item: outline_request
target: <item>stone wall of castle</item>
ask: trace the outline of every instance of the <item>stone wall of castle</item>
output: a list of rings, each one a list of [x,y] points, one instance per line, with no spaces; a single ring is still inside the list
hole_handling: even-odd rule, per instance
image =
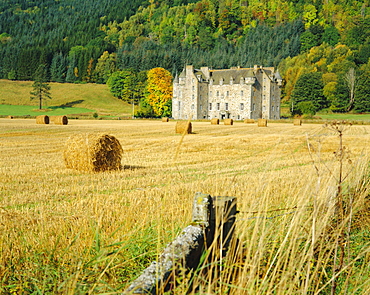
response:
[[[273,69],[269,68],[267,72],[261,67],[255,67],[253,71],[253,76],[240,78],[240,81],[234,81],[229,77],[220,79],[214,84],[209,69],[205,67],[197,71],[194,70],[193,66],[187,66],[181,74],[174,82],[173,93],[173,103],[172,116],[176,119],[208,119],[217,118],[221,119],[230,118],[236,120],[266,118],[267,119],[280,119],[280,87],[273,75]]]

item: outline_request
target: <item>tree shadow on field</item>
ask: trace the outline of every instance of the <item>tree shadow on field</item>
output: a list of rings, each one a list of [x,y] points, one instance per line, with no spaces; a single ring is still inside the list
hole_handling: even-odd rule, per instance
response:
[[[76,105],[80,104],[85,101],[83,100],[78,100],[74,101],[68,102],[67,103],[57,106],[48,107],[51,109],[59,109],[70,108]]]
[[[123,170],[134,170],[143,169],[148,168],[143,166],[127,165],[123,165]]]

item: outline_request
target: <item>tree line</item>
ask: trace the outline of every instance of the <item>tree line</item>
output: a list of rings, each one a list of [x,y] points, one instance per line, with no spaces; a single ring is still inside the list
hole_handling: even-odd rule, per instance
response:
[[[205,0],[197,1],[175,0],[170,1],[70,0],[19,1],[9,0],[0,3],[0,78],[20,80],[32,80],[39,65],[45,65],[48,81],[76,83],[107,83],[114,73],[125,71],[139,73],[160,67],[170,72],[174,76],[182,70],[186,64],[192,64],[196,67],[228,68],[233,66],[250,67],[256,64],[278,67],[284,79],[283,99],[290,107],[292,114],[311,114],[326,108],[338,112],[355,111],[359,112],[370,111],[370,105],[366,80],[369,75],[370,37],[370,10],[367,1],[343,0],[311,1],[306,0],[268,1]],[[317,92],[308,90],[313,86],[317,87]]]

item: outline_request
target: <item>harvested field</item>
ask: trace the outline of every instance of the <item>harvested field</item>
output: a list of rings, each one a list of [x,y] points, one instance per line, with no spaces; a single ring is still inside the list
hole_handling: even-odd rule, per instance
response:
[[[241,254],[244,260],[235,262],[236,272],[226,274],[234,278],[230,294],[241,294],[252,285],[249,294],[261,294],[264,287],[278,286],[282,289],[264,289],[266,294],[303,294],[299,283],[294,283],[297,271],[299,279],[304,277],[312,259],[309,240],[312,236],[312,210],[300,210],[296,208],[312,208],[312,200],[323,206],[318,212],[329,212],[327,205],[335,191],[339,165],[334,153],[338,151],[338,134],[320,124],[304,124],[298,128],[291,123],[269,123],[268,128],[260,128],[256,125],[234,122],[233,127],[216,125],[205,122],[191,122],[195,133],[183,136],[175,134],[176,122],[171,121],[164,125],[160,120],[71,120],[67,126],[51,125],[47,127],[37,124],[34,119],[0,119],[0,242],[2,249],[0,260],[0,293],[14,294],[38,292],[45,294],[96,294],[122,292],[130,281],[137,276],[190,221],[193,198],[196,192],[208,193],[214,196],[237,196],[239,214],[236,231],[243,247]],[[122,170],[91,173],[66,168],[63,157],[66,140],[75,133],[113,134],[122,145]],[[355,125],[344,129],[343,142],[350,152],[342,171],[352,183],[360,183],[361,165],[367,166],[370,141],[370,125]],[[352,276],[348,282],[365,290],[370,288],[368,279],[370,255],[361,257],[353,266],[357,276]],[[315,220],[316,239],[318,239],[327,216]],[[310,288],[316,286],[313,275],[307,278]],[[331,278],[323,276],[324,284]],[[287,211],[268,211],[295,208]],[[365,241],[359,240],[356,248]]]

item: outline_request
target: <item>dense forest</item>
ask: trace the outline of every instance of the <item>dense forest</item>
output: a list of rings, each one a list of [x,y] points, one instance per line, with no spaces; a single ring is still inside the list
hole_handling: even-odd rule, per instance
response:
[[[142,77],[142,72],[158,67],[164,68],[173,75],[181,71],[186,63],[198,67],[207,65],[213,68],[227,68],[233,66],[251,67],[255,64],[278,67],[285,81],[282,100],[290,105],[292,114],[312,114],[323,109],[339,112],[355,111],[360,112],[370,111],[370,61],[370,14],[369,1],[341,0],[237,0],[209,0],[195,1],[177,0],[149,1],[105,0],[8,0],[0,2],[0,78],[18,80],[33,80],[39,66],[46,67],[47,81],[80,83],[84,82],[106,83],[114,72],[128,70]]]

